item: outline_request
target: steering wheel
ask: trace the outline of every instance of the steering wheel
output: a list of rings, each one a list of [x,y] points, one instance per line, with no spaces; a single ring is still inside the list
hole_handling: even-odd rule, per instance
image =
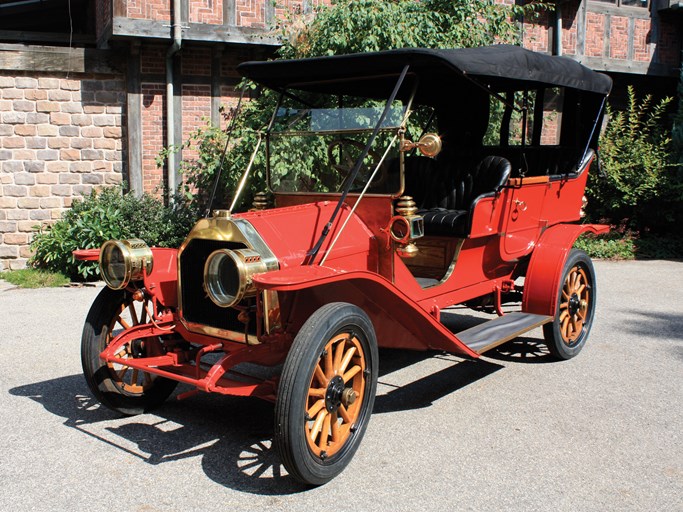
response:
[[[333,168],[339,172],[346,180],[349,176],[358,157],[365,148],[365,143],[346,138],[342,138],[331,142],[327,148],[328,161],[331,162]],[[356,179],[365,184],[380,161],[382,157],[377,151],[370,149],[367,155],[370,159],[369,165],[362,164]],[[388,169],[384,162],[380,167],[379,174],[373,181],[372,188],[378,187],[386,182],[388,178]],[[354,156],[352,151],[347,150],[350,147],[357,149]]]

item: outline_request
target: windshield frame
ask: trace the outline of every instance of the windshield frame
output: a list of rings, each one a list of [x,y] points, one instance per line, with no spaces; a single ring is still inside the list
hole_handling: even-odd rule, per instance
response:
[[[275,195],[288,195],[335,198],[342,194],[343,198],[349,195],[356,197],[361,196],[386,197],[394,199],[401,196],[405,188],[404,167],[404,153],[401,149],[405,138],[405,129],[406,123],[411,113],[419,81],[415,81],[408,96],[408,100],[393,111],[399,113],[400,121],[386,127],[387,117],[391,112],[395,103],[397,92],[400,88],[407,74],[408,65],[397,79],[393,93],[384,102],[381,114],[373,126],[333,130],[287,130],[276,132],[272,123],[264,135],[265,148],[266,182],[269,192]],[[361,153],[337,190],[327,192],[298,190],[287,191],[281,190],[274,186],[273,181],[272,156],[273,139],[277,137],[300,136],[363,135],[367,134],[368,138],[359,137],[358,143],[367,146]],[[367,192],[367,186],[361,191],[345,190],[347,181],[354,172],[358,174],[358,168],[370,150],[370,146],[379,133],[389,134],[392,141],[385,146],[379,146],[373,150],[381,155],[395,145],[398,162],[398,186],[393,190],[385,192]],[[315,107],[295,94],[296,88],[279,90],[280,94],[279,99],[273,110],[273,121],[282,105],[284,98],[292,99],[301,105],[315,111]],[[370,175],[374,176],[379,165],[370,167]],[[329,97],[340,96],[340,93],[329,93]],[[353,96],[361,99],[365,96]],[[365,183],[356,182],[357,186]]]

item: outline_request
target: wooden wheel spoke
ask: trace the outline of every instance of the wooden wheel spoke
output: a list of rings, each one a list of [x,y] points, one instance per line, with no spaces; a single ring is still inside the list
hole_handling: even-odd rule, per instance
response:
[[[325,406],[325,400],[323,399],[319,399],[321,400],[316,401],[312,407],[307,411],[307,413],[310,418],[314,418]]]
[[[318,415],[310,431],[309,437],[314,443],[316,439],[322,428],[323,422],[326,416],[328,415],[326,410],[324,408]]]
[[[119,315],[119,316],[116,321],[125,329],[130,329],[130,325]]]
[[[331,433],[332,443],[336,443],[340,441],[340,433],[339,418],[336,412],[331,415]]]
[[[562,302],[561,304],[560,302],[560,307],[561,311],[563,309],[567,309],[569,304],[567,303],[569,302]]]
[[[562,324],[562,332],[567,334],[568,326],[570,319],[569,315],[568,315],[563,319]]]
[[[308,396],[311,398],[325,398],[326,388],[309,388]]]
[[[348,366],[357,349],[355,346],[351,346],[346,352],[340,365],[339,369],[339,373],[343,375],[345,373]]]
[[[341,365],[344,352],[345,344],[344,339],[337,344],[335,349],[333,367],[333,371],[335,375],[341,373],[340,367]]]
[[[344,373],[343,377],[342,378],[344,382],[344,383],[348,383],[350,379],[352,379],[357,373],[361,371],[361,366],[359,365],[354,365],[348,372]]]
[[[323,386],[327,386],[329,380],[323,371],[320,366],[320,364],[318,364],[317,366],[316,364],[314,371],[314,375]]]
[[[338,415],[342,418],[343,422],[347,424],[351,424],[352,423],[352,419],[344,405],[340,405],[338,409]]]
[[[135,303],[131,302],[128,307],[131,317],[133,325],[137,325],[141,322],[139,322],[137,312],[135,308]]]
[[[577,287],[581,276],[579,272],[575,269],[572,273],[572,290],[576,290]]]
[[[324,360],[325,370],[324,372],[325,376],[328,380],[334,376],[333,356],[332,352],[332,348],[329,344],[325,350]]]
[[[318,446],[321,451],[323,451],[327,448],[328,440],[330,433],[330,426],[331,414],[326,414],[324,417],[323,423],[319,440]]]
[[[560,317],[559,316],[560,321],[564,321],[569,315],[569,311],[567,310],[565,310],[561,312]]]
[[[138,381],[139,371],[137,368],[134,368],[132,372],[131,383],[131,384],[135,385]]]
[[[124,378],[126,374],[129,370],[130,368],[126,366],[125,365],[122,369],[116,372],[117,377],[119,381],[123,382]]]

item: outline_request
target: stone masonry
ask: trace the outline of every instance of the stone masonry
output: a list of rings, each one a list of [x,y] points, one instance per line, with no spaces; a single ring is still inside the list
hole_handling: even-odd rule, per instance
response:
[[[0,270],[24,268],[30,253],[29,245],[31,234],[37,225],[43,225],[59,218],[63,210],[71,205],[73,198],[88,194],[96,187],[121,183],[122,173],[122,114],[125,101],[124,82],[122,77],[80,76],[55,76],[35,74],[28,76],[9,76],[0,74]]]

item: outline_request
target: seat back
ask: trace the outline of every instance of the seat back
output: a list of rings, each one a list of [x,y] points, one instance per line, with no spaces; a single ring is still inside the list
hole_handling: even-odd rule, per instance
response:
[[[464,185],[467,186],[464,200],[466,209],[469,209],[476,199],[483,195],[486,195],[497,192],[507,181],[511,172],[511,163],[505,158],[497,156],[487,156],[477,165],[472,175],[468,176],[468,182]]]

